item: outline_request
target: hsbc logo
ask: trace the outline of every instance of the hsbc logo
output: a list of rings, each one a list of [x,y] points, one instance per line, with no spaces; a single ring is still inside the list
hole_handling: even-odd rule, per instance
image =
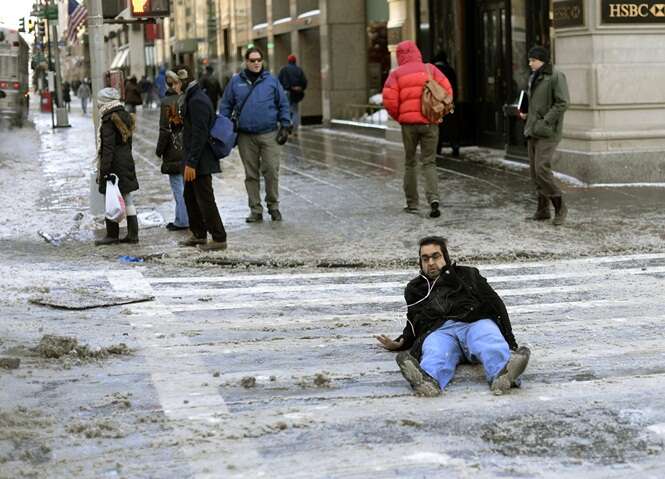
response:
[[[665,3],[650,4],[648,3],[608,3],[609,13],[609,18],[632,18],[665,17]]]

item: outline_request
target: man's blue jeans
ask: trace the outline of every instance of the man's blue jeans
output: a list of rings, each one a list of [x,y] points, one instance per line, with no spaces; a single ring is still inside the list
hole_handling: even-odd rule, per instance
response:
[[[429,375],[436,379],[443,390],[453,377],[458,364],[463,360],[473,363],[482,363],[488,383],[492,381],[504,367],[510,358],[510,350],[497,325],[491,319],[484,319],[471,323],[448,321],[440,328],[428,335],[423,344],[421,361],[420,365]]]
[[[189,220],[183,194],[184,190],[184,179],[182,174],[170,174],[169,177],[171,187],[176,204],[174,225],[178,227],[189,227]]]
[[[300,121],[299,104],[297,103],[289,103],[289,107],[291,116],[291,120],[293,127],[297,129],[300,125]]]

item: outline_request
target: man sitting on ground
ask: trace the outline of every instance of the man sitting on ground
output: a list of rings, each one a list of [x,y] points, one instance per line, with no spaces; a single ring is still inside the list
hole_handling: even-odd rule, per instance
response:
[[[382,347],[390,351],[402,351],[395,357],[402,373],[418,395],[432,397],[439,395],[453,377],[457,365],[464,360],[471,363],[482,363],[486,377],[494,394],[498,395],[508,392],[511,387],[519,385],[519,377],[525,369],[531,352],[525,347],[518,348],[504,302],[475,268],[451,264],[445,239],[436,235],[420,239],[419,250],[420,275],[409,282],[405,290],[405,299],[407,303],[407,323],[401,336],[393,340],[385,335],[376,336]]]

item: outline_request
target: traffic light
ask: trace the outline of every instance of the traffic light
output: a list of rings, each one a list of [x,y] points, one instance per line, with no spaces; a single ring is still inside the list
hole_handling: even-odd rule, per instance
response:
[[[37,35],[40,37],[44,37],[46,33],[45,21],[38,21],[37,26]]]
[[[25,23],[25,18],[20,18],[19,21],[19,26],[18,31],[24,33],[26,32]]]
[[[170,15],[170,4],[169,0],[130,0],[130,12],[132,17],[164,17]]]
[[[35,29],[35,22],[31,19],[29,19],[28,22],[28,31],[29,33],[33,33]]]

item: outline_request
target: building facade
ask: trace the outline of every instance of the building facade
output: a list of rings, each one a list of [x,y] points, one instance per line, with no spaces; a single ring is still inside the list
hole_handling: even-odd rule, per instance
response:
[[[389,0],[390,16],[388,26],[389,48],[393,53],[398,42],[404,39],[416,40],[427,62],[440,50],[445,50],[459,77],[458,113],[463,126],[463,143],[505,149],[507,156],[524,159],[526,155],[522,133],[523,122],[509,113],[521,90],[525,89],[528,80],[527,51],[532,45],[539,44],[550,48],[555,66],[567,75],[571,99],[570,107],[565,116],[563,138],[558,150],[557,170],[589,183],[646,182],[665,181],[665,132],[662,119],[665,115],[665,94],[659,86],[665,83],[665,8],[659,2],[618,0]]]

